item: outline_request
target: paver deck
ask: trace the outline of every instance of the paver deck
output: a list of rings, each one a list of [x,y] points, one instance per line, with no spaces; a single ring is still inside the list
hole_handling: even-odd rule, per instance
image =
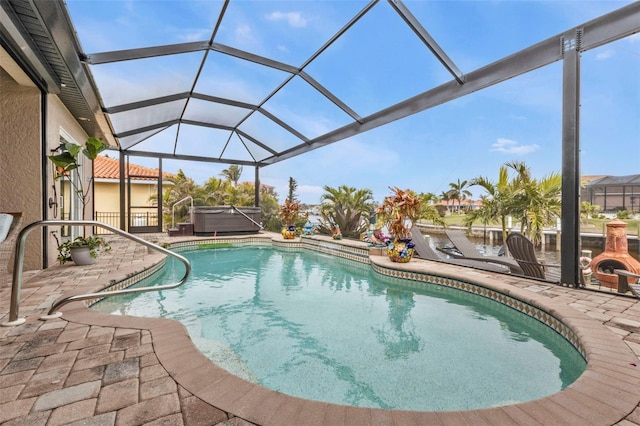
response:
[[[290,425],[315,424],[321,425],[360,424],[410,425],[417,424],[599,424],[640,425],[640,300],[618,295],[561,287],[521,278],[467,270],[425,261],[411,261],[406,268],[424,272],[436,270],[454,276],[473,276],[473,280],[486,281],[512,295],[551,307],[567,323],[576,328],[588,351],[588,369],[574,385],[551,397],[516,405],[482,410],[428,413],[357,408],[309,401],[280,394],[242,380],[217,367],[196,349],[183,326],[171,320],[113,316],[91,311],[76,302],[65,306],[63,318],[45,321],[38,319],[63,294],[96,291],[159,262],[163,255],[151,253],[145,247],[117,237],[109,237],[114,250],[92,266],[57,265],[43,271],[25,273],[21,295],[20,316],[27,319],[21,326],[0,328],[0,425],[246,425],[259,424]],[[10,288],[0,288],[0,323],[8,320]],[[150,236],[157,241],[175,241],[185,237]],[[374,262],[386,267],[387,259],[379,257]]]

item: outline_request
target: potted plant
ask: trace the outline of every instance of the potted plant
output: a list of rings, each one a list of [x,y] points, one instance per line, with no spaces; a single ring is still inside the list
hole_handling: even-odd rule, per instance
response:
[[[393,194],[385,198],[382,205],[375,211],[379,218],[386,227],[391,237],[387,242],[387,249],[390,259],[395,262],[408,262],[414,254],[414,249],[415,245],[411,242],[411,230],[413,225],[420,215],[421,202],[419,197],[412,191],[408,189],[402,190],[397,187],[389,187]]]
[[[279,216],[283,224],[282,234],[283,238],[288,239],[292,239],[295,237],[296,231],[295,225],[300,215],[300,201],[292,201],[287,198],[282,206],[280,207]]]
[[[59,252],[58,259],[61,265],[72,259],[77,265],[86,265],[96,263],[100,252],[109,252],[111,248],[110,244],[102,237],[93,235],[95,236],[83,237],[81,236],[77,237],[73,240],[66,241],[59,245],[58,250]]]
[[[72,193],[76,195],[82,206],[82,219],[84,219],[86,207],[90,199],[90,193],[93,181],[92,175],[87,184],[81,171],[80,156],[84,156],[92,163],[101,152],[107,149],[108,145],[96,138],[90,137],[83,146],[68,142],[61,145],[56,149],[57,153],[48,157],[54,166],[54,178],[58,180],[66,178]],[[95,263],[99,252],[111,250],[109,244],[101,237],[87,236],[83,227],[83,236],[76,238],[72,241],[67,241],[58,246],[59,254],[58,258],[62,264],[67,261],[71,255],[77,264],[76,256],[72,256],[71,251],[73,247],[73,252],[84,251],[86,259],[91,263]],[[81,251],[79,247],[85,247]]]
[[[342,233],[340,228],[339,225],[335,225],[331,230],[332,238],[336,240],[338,240],[342,239]]]

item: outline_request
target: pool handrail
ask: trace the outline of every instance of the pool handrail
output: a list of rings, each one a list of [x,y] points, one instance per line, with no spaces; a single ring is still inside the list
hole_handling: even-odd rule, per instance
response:
[[[264,226],[258,223],[250,217],[233,205],[231,205],[231,213],[234,210],[238,212],[250,221],[261,229],[264,229]]]
[[[157,286],[131,289],[132,288],[68,296],[54,302],[47,315],[52,316],[56,309],[68,303],[75,301],[108,297],[116,295],[172,289],[180,286],[186,281],[191,271],[191,264],[185,257],[127,232],[98,221],[80,220],[42,220],[27,225],[19,233],[16,242],[9,317],[9,321],[2,323],[2,326],[12,326],[24,323],[25,319],[19,319],[19,307],[23,270],[25,243],[26,238],[33,229],[52,225],[69,226],[90,226],[103,228],[169,256],[176,258],[185,265],[185,272],[183,277],[176,283]]]
[[[194,205],[193,198],[192,196],[186,196],[186,197],[178,201],[172,205],[172,228],[175,228],[175,208],[177,205],[189,200],[191,201],[191,212],[193,212]]]

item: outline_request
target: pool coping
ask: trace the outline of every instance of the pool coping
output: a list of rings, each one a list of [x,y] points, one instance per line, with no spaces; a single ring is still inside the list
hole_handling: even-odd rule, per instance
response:
[[[64,320],[92,325],[150,330],[154,350],[160,362],[175,381],[200,399],[222,410],[256,424],[266,425],[275,424],[460,424],[465,422],[473,424],[550,424],[615,424],[631,413],[640,402],[640,370],[636,356],[626,344],[598,321],[558,300],[512,285],[515,279],[521,282],[524,278],[497,274],[417,259],[405,264],[392,263],[386,256],[371,255],[367,257],[373,268],[391,273],[409,273],[442,276],[476,285],[521,301],[544,311],[566,324],[577,336],[587,362],[586,370],[576,381],[565,389],[547,397],[511,405],[476,410],[425,412],[354,407],[302,399],[270,390],[232,375],[213,363],[196,348],[183,325],[173,320],[108,315],[94,311],[78,303],[68,304],[63,315]],[[316,239],[299,239],[289,242],[277,237],[262,237],[254,240],[292,248]],[[355,242],[320,240],[319,245],[364,248]],[[203,240],[180,242],[171,246],[202,244]],[[162,262],[162,255],[153,260],[154,266]],[[232,241],[253,241],[246,238]]]

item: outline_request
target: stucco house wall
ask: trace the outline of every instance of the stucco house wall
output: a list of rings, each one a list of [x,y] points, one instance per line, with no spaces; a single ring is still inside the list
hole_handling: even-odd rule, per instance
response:
[[[110,212],[117,213],[119,212],[120,195],[119,190],[119,182],[115,180],[100,180],[96,179],[94,190],[95,190],[95,213],[102,213]],[[157,186],[155,181],[138,181],[140,182],[132,181],[131,186],[131,206],[154,206],[149,199],[151,195],[157,195]],[[135,209],[134,207],[133,211],[147,212],[149,209]],[[127,201],[125,198],[125,212],[128,206]]]
[[[87,139],[87,135],[56,95],[47,94],[45,106],[46,152],[42,148],[42,93],[16,65],[11,63],[9,58],[3,56],[0,69],[0,108],[2,118],[0,122],[0,139],[4,154],[0,158],[0,211],[11,212],[22,212],[25,225],[44,219],[60,219],[60,210],[48,206],[48,198],[60,203],[60,182],[54,181],[53,166],[46,158],[60,143],[61,134],[65,139],[81,144]],[[44,238],[41,229],[32,230],[27,239],[24,261],[24,270],[40,269],[45,265],[51,265],[57,263],[57,244],[54,236],[55,232],[60,240],[59,229],[51,227]],[[83,171],[86,179],[91,176],[92,170],[89,164]],[[88,206],[86,217],[92,218],[92,206]],[[45,237],[47,242],[47,253],[43,254]],[[43,169],[43,162],[47,165]]]
[[[0,157],[0,212],[23,212],[23,226],[41,219],[42,212],[41,129],[41,94],[39,89],[30,82],[23,80],[21,85],[4,70],[5,61],[0,69],[0,109],[2,118],[0,122],[0,144],[4,153]],[[26,242],[24,270],[42,268],[42,240],[35,230]]]

